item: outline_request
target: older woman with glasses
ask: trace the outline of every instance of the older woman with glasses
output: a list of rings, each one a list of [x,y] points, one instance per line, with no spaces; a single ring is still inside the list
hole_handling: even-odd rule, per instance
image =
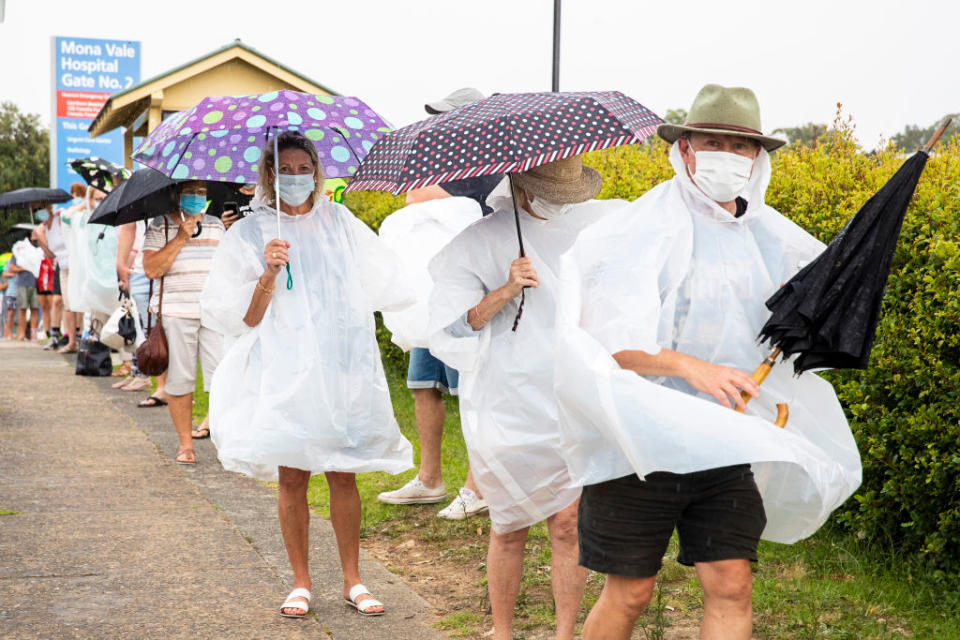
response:
[[[198,360],[203,372],[204,390],[209,392],[210,384],[223,352],[223,337],[200,320],[200,297],[216,251],[224,232],[224,227],[217,218],[204,214],[207,207],[206,184],[197,180],[179,184],[177,211],[153,220],[145,235],[143,243],[143,268],[146,276],[155,280],[149,310],[155,314],[160,311],[168,345],[169,363],[166,375],[165,398],[152,397],[156,404],[167,404],[180,442],[175,461],[179,464],[191,465],[196,463],[192,435],[192,400],[195,387]],[[159,278],[163,278],[162,299]]]
[[[382,245],[378,237],[344,206],[327,201],[322,194],[323,177],[314,143],[296,132],[285,132],[276,140],[277,154],[272,139],[262,153],[256,198],[251,202],[252,213],[235,223],[216,256],[202,300],[204,316],[232,342],[213,381],[210,408],[211,435],[224,468],[279,483],[279,521],[294,577],[294,588],[280,609],[282,616],[303,618],[309,610],[312,584],[308,568],[309,511],[306,494],[311,475],[324,473],[330,489],[330,517],[335,531],[343,575],[342,596],[363,615],[383,615],[384,608],[361,583],[358,566],[361,505],[354,474],[375,471],[400,472],[412,467],[412,449],[395,420],[376,339],[373,311],[398,309],[413,303],[413,292],[404,282],[397,257]]]

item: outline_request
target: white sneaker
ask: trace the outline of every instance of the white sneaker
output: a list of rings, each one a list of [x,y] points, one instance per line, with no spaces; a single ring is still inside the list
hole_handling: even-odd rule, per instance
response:
[[[436,488],[428,488],[419,480],[419,476],[415,476],[412,480],[402,487],[396,490],[380,493],[377,499],[381,502],[392,504],[432,504],[442,502],[446,499],[446,495],[445,488],[443,484]]]
[[[452,520],[462,520],[487,510],[488,506],[486,502],[470,489],[464,487],[459,490],[457,497],[448,506],[437,513],[437,517]]]

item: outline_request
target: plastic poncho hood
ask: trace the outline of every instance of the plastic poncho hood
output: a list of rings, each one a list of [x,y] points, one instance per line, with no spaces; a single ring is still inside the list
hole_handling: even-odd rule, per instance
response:
[[[379,238],[344,206],[320,199],[308,214],[293,216],[280,213],[281,234],[290,244],[290,265],[296,286],[286,290],[281,274],[261,322],[251,328],[243,320],[265,265],[264,246],[277,235],[277,212],[255,199],[252,204],[253,213],[237,222],[223,237],[213,261],[201,301],[201,323],[225,335],[226,352],[214,375],[210,399],[211,435],[224,468],[264,479],[276,481],[278,465],[318,472],[328,471],[397,473],[412,467],[412,447],[400,432],[394,416],[375,334],[373,310],[401,309],[414,300],[396,256],[383,245]]]
[[[642,477],[657,470],[682,473],[750,462],[768,514],[764,539],[790,543],[812,534],[861,483],[860,458],[842,410],[831,385],[812,373],[794,379],[788,366],[777,365],[744,416],[731,411],[678,378],[646,378],[620,368],[611,355],[624,350],[641,350],[655,355],[663,347],[751,373],[769,352],[755,340],[768,314],[763,301],[821,250],[824,246],[762,201],[771,172],[767,153],[761,150],[743,195],[749,204],[738,219],[707,198],[690,180],[675,142],[670,157],[677,175],[583,233],[562,261],[558,299],[556,385],[565,456],[572,476],[584,485],[635,473]],[[785,430],[772,425],[777,402],[788,402],[791,416]]]

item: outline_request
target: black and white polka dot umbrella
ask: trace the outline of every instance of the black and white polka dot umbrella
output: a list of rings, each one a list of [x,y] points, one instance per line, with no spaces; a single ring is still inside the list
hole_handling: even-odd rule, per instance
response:
[[[386,134],[373,145],[346,191],[361,190],[387,191],[396,195],[417,188],[486,175],[523,172],[540,165],[599,149],[640,142],[654,133],[662,119],[635,100],[617,91],[602,92],[555,92],[498,94],[415,123]],[[520,256],[525,256],[516,201],[514,207]],[[526,297],[522,294],[513,330],[517,330]]]
[[[597,149],[640,142],[654,133],[662,120],[646,107],[620,92],[559,92],[499,94],[401,128],[385,135],[375,143],[346,190],[380,190],[397,194],[413,189],[470,177],[526,171],[536,166]]]

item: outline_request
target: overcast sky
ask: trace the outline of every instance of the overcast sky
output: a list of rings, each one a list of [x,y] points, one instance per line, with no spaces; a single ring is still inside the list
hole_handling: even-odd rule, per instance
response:
[[[709,82],[754,88],[760,101],[764,130],[832,120],[838,101],[855,120],[860,140],[869,148],[910,124],[928,125],[947,112],[960,111],[960,84],[956,79],[960,3],[953,0],[807,0],[801,3],[773,0],[698,0],[649,2],[644,0],[564,0],[560,90],[621,90],[662,115],[670,108],[688,108],[699,87]],[[5,21],[0,25],[0,97],[50,122],[51,35],[140,40],[143,80],[209,52],[236,38],[342,94],[359,96],[398,127],[424,117],[422,105],[462,86],[474,86],[486,93],[550,90],[553,0],[430,0],[184,1],[105,3],[52,0],[6,0]]]

